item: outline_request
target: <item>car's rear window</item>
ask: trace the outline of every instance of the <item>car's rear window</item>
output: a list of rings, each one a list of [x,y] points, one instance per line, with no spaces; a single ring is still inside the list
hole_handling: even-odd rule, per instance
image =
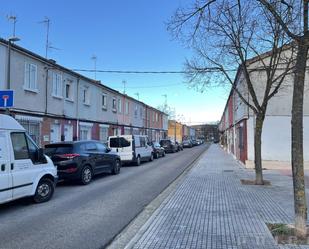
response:
[[[170,141],[168,140],[161,140],[160,143],[162,145],[169,145],[170,143]]]
[[[110,138],[110,145],[108,145],[112,148],[116,148],[129,147],[131,144],[131,142],[126,139],[122,137],[117,137],[115,138]]]
[[[73,145],[69,144],[52,144],[50,145],[46,145],[44,151],[45,154],[51,156],[49,155],[62,154],[68,154],[73,152]]]

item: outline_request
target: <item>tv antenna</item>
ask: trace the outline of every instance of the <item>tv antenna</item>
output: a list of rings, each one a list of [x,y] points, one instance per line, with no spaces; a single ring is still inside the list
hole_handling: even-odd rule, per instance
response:
[[[15,37],[16,25],[17,20],[17,16],[13,15],[7,15],[7,17],[8,21],[13,23],[13,30],[12,37]]]
[[[126,83],[128,83],[124,80],[123,79],[122,83],[124,87],[123,93],[126,94]]]
[[[140,94],[138,92],[134,94],[137,96],[138,102],[140,100],[139,96],[140,98]]]

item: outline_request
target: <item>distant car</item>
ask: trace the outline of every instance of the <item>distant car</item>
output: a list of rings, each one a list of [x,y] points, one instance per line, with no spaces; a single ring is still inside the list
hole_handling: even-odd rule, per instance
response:
[[[121,166],[121,161],[119,156],[110,152],[110,149],[108,148],[102,143],[98,141],[94,141],[90,140],[90,141],[63,142],[45,145],[45,149],[44,151],[46,155],[50,156],[52,160],[57,167],[58,171],[58,175],[60,179],[74,180],[78,180],[85,185],[90,183],[94,175],[105,172],[110,172],[113,174],[119,174]]]
[[[160,157],[165,157],[165,149],[157,142],[152,142],[151,145],[152,143],[154,158],[158,159]]]
[[[166,153],[174,153],[178,151],[177,148],[176,144],[171,140],[169,139],[163,139],[161,140],[160,140],[159,144],[160,142],[160,144],[164,149]]]
[[[197,146],[198,144],[197,140],[193,139],[192,138],[191,142],[193,146]]]
[[[183,148],[192,148],[193,146],[191,141],[189,140],[184,140],[182,144],[183,144]]]
[[[175,143],[177,147],[177,151],[182,151],[183,150],[183,146],[182,143],[176,141]]]

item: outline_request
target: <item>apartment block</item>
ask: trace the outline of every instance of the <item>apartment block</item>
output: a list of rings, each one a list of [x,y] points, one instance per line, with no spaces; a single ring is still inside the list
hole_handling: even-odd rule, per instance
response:
[[[153,141],[167,136],[168,119],[166,114],[142,102],[108,87],[100,82],[89,78],[64,67],[52,60],[46,59],[22,47],[12,44],[10,56],[10,89],[14,90],[14,108],[10,109],[11,114],[25,127],[36,142],[41,145],[61,141],[94,139],[106,142],[108,137],[112,135],[133,134],[148,134]],[[8,89],[8,41],[0,38],[0,90]],[[6,110],[2,109],[2,113]]]

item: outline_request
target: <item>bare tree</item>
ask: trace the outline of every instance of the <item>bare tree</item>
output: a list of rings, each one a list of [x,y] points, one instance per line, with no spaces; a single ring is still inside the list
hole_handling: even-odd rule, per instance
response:
[[[303,143],[303,105],[304,95],[305,77],[307,58],[309,47],[308,16],[308,0],[274,0],[270,1],[264,0],[257,0],[273,17],[282,30],[292,39],[297,48],[297,51],[294,74],[294,83],[292,107],[292,146],[291,150],[292,158],[292,169],[293,175],[294,197],[295,219],[297,234],[298,236],[302,237],[306,236],[306,232],[307,210],[305,189],[304,172]]]
[[[195,0],[192,6],[178,9],[167,27],[174,37],[179,39],[195,51],[195,57],[186,62],[187,76],[189,83],[200,90],[220,84],[229,83],[233,90],[241,100],[245,104],[252,110],[256,119],[254,140],[256,184],[263,185],[261,142],[262,130],[269,100],[274,97],[281,87],[286,76],[291,73],[293,62],[293,50],[289,38],[278,24],[274,20],[273,16],[260,7],[255,1],[237,0]],[[244,79],[245,90],[238,80],[241,74]],[[262,73],[263,77],[257,82],[257,73]]]

